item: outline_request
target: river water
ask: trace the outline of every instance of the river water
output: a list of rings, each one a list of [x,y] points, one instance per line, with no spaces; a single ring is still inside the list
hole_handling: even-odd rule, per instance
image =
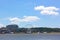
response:
[[[0,40],[60,40],[60,34],[0,34]]]

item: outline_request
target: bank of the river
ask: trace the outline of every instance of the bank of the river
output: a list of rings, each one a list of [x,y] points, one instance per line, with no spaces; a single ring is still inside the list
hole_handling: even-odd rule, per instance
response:
[[[12,33],[15,34],[60,34],[60,32],[55,32],[45,33],[41,33],[37,32],[39,33]]]

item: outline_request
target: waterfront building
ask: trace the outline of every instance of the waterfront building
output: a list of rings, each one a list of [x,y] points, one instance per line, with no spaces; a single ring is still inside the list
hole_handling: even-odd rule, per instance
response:
[[[6,28],[12,32],[14,32],[15,33],[18,29],[18,25],[14,24],[10,24],[12,25],[7,25]]]

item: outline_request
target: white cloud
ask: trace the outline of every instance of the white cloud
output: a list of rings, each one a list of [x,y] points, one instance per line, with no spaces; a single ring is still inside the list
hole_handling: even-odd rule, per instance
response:
[[[41,18],[39,18],[36,16],[25,16],[22,20],[26,22],[36,21],[40,19]]]
[[[52,6],[48,7],[42,6],[38,6],[33,9],[38,10],[39,10],[41,14],[46,15],[59,15],[59,14],[58,10],[60,9]]]
[[[6,27],[2,24],[0,24],[0,28],[2,27]]]
[[[9,19],[12,24],[16,24],[20,22],[20,19],[16,17],[12,18],[9,18]]]
[[[22,22],[31,22],[39,20],[39,19],[41,19],[36,16],[25,16],[22,18],[15,17],[13,18],[9,18],[10,22],[16,24]]]

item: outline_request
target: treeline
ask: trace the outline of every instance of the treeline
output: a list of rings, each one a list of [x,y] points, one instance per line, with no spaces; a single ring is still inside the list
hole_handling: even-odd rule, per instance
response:
[[[60,32],[60,28],[53,28],[41,27],[29,28],[19,28],[19,26],[15,24],[11,24],[13,25],[8,25],[5,27],[0,28],[0,34],[7,33],[47,33],[56,32]]]
[[[21,28],[17,29],[20,30],[18,32],[31,33],[29,32],[34,33],[40,32],[41,33],[47,32],[46,33],[56,32],[60,32],[60,28],[47,28],[43,27],[40,27],[36,28]]]
[[[60,28],[47,28],[41,27],[39,28],[31,28],[33,32],[42,32],[40,33],[47,32],[47,33],[54,32],[60,32]]]

